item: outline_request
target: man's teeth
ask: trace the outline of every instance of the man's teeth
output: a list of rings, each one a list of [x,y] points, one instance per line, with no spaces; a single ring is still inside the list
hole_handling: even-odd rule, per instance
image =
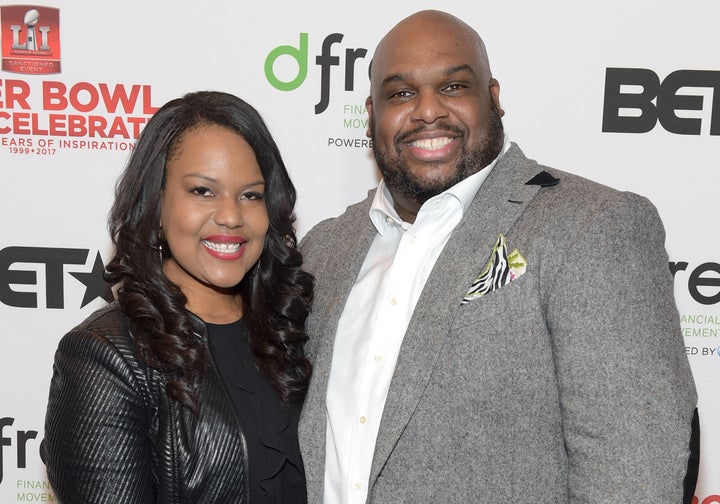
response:
[[[238,251],[241,245],[240,243],[220,243],[203,240],[202,242],[204,246],[215,251],[222,253],[234,253]]]
[[[441,138],[422,139],[414,141],[410,144],[413,146],[427,150],[437,150],[443,147],[452,142],[452,139],[447,137],[439,137]]]

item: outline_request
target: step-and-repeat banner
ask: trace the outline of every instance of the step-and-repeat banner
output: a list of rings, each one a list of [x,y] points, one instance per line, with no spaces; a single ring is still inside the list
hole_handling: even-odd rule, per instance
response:
[[[717,35],[720,4],[713,0],[674,2],[611,0],[591,4],[567,0],[491,2],[480,0],[461,2],[365,0],[353,3],[322,0],[309,2],[165,1],[46,0],[39,5],[0,1],[0,192],[0,503],[54,501],[39,454],[53,355],[60,336],[112,297],[100,274],[112,253],[105,225],[115,181],[147,120],[162,103],[192,90],[217,89],[240,95],[260,110],[277,140],[299,193],[298,230],[300,237],[320,219],[341,213],[348,204],[362,198],[378,181],[367,135],[368,64],[378,39],[401,18],[423,8],[440,8],[463,18],[483,35],[500,88],[507,133],[532,159],[618,188],[644,194],[656,204],[667,228],[667,244],[687,354],[697,383],[702,431],[701,477],[696,494],[698,504],[720,503],[720,410],[717,385],[720,381],[720,175],[720,39]],[[653,488],[637,488],[638,495],[647,495]],[[654,354],[653,342],[647,341],[647,354]]]

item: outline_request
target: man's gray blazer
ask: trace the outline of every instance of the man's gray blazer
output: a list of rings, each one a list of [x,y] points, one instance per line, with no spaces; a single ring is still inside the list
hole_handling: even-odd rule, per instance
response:
[[[664,243],[664,229],[655,209],[644,197],[607,188],[582,178],[538,165],[513,144],[490,174],[448,242],[425,285],[405,335],[386,402],[372,462],[368,503],[403,503],[681,503],[689,453],[690,427],[697,396],[684,348]],[[300,442],[306,468],[309,503],[322,502],[326,431],[326,390],[338,320],[376,231],[367,216],[372,196],[348,209],[342,216],[318,224],[301,243],[306,269],[316,276],[316,297],[308,325],[308,354],[315,367],[300,424]],[[460,304],[475,277],[485,268],[500,233],[506,237],[509,251],[517,249],[528,262],[526,272],[506,285],[466,304]]]

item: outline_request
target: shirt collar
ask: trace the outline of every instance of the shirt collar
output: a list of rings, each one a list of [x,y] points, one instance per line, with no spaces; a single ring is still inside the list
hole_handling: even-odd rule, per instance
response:
[[[502,152],[488,165],[476,173],[464,179],[442,193],[431,198],[422,205],[421,210],[434,200],[451,197],[455,199],[461,204],[463,213],[468,209],[480,188],[498,161],[509,149],[510,143],[505,134]],[[399,226],[404,230],[409,229],[412,224],[403,221],[395,210],[392,197],[383,179],[381,179],[369,211],[369,217],[380,235],[383,235],[388,226]]]

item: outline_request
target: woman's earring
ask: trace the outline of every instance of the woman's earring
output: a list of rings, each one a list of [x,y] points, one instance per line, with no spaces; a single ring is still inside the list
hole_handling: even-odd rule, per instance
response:
[[[163,262],[163,246],[162,248],[163,234],[162,224],[160,221],[157,235],[158,243],[158,249],[160,261],[160,266],[162,270]]]

